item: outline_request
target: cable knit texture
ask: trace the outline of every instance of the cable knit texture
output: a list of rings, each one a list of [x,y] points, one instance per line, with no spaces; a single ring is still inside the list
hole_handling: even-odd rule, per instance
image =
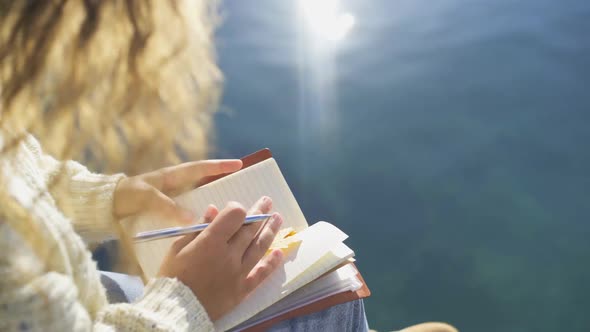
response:
[[[117,183],[124,175],[109,176],[90,173],[84,166],[72,161],[62,163],[43,153],[38,143],[32,136],[28,135],[15,146],[5,150],[0,160],[2,181],[0,205],[0,331],[214,331],[213,325],[202,306],[190,290],[176,279],[160,278],[151,280],[146,287],[143,296],[136,303],[109,305],[96,266],[85,243],[100,241],[113,236],[112,197]],[[6,136],[0,135],[0,147],[4,147]]]

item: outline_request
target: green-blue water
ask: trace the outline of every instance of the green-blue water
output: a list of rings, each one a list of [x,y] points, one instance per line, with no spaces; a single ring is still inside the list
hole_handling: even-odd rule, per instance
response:
[[[356,250],[359,265],[374,294],[365,302],[371,327],[384,331],[427,320],[449,321],[464,331],[590,331],[590,127],[590,2],[586,0],[478,0],[358,0],[342,1],[342,7],[356,16],[356,26],[336,48],[313,54],[295,10],[297,1],[245,0],[224,2],[224,22],[218,33],[219,59],[226,78],[224,105],[227,109],[217,115],[217,157],[238,157],[266,146],[272,149],[309,220],[329,219],[351,235],[348,244]]]

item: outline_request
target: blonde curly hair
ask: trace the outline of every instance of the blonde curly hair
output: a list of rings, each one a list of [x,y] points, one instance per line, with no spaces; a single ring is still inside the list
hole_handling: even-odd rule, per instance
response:
[[[125,171],[131,174],[179,161],[179,157],[198,159],[206,156],[211,117],[219,97],[221,74],[216,65],[212,38],[216,17],[215,1],[129,0],[38,0],[24,1],[0,0],[0,126],[12,132],[31,132],[39,138],[45,149],[57,158],[66,159],[72,158],[83,159],[102,171]],[[14,145],[16,141],[4,145],[4,150]]]

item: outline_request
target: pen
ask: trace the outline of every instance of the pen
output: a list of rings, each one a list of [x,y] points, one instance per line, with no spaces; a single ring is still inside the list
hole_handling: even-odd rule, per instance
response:
[[[199,224],[185,227],[174,227],[142,232],[136,234],[136,235],[133,239],[135,243],[149,241],[171,237],[174,237],[190,233],[193,233],[202,231],[210,224],[208,223]],[[251,215],[246,217],[243,225],[246,225],[266,220],[272,216],[271,214],[260,214],[256,215]]]

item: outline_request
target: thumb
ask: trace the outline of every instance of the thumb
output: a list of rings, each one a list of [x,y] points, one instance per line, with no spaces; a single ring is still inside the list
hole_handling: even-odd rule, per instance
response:
[[[184,191],[189,188],[193,188],[201,182],[205,177],[234,172],[238,170],[242,167],[242,161],[238,159],[230,159],[228,160],[209,160],[193,162],[189,162],[165,168],[149,173],[142,175],[144,180],[162,192],[168,194],[177,194]]]
[[[195,215],[189,211],[182,208],[168,196],[159,191],[155,191],[155,194],[149,207],[151,213],[167,220],[171,220],[179,224],[184,225],[193,223],[195,220]]]

